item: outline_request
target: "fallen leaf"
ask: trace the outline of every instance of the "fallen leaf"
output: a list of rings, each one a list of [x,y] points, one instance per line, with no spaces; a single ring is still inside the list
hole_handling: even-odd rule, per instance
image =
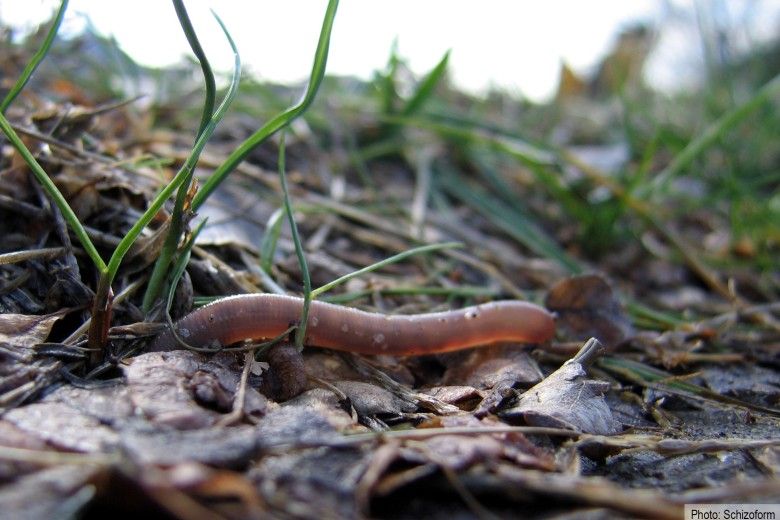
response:
[[[618,300],[606,280],[599,275],[585,275],[568,278],[558,283],[551,289],[544,303],[548,309],[557,313],[557,327],[569,340],[584,341],[591,337],[595,337],[609,349],[633,334],[633,329]]]
[[[518,383],[531,384],[539,382],[543,375],[535,360],[524,351],[514,346],[494,346],[477,349],[473,349],[458,356],[453,357],[453,361],[448,368],[442,381],[443,385],[461,384],[483,389],[490,389],[502,383],[513,385]]]
[[[614,420],[611,411],[604,398],[605,393],[611,386],[606,382],[586,379],[583,356],[587,356],[586,349],[597,349],[601,346],[594,340],[584,346],[578,355],[568,361],[542,381],[521,395],[517,405],[501,413],[501,417],[522,417],[529,425],[564,428],[589,433],[605,435],[616,433],[619,429],[618,423]]]
[[[69,312],[69,309],[65,309],[51,314],[44,315],[0,314],[0,342],[8,343],[15,346],[22,347],[31,347],[46,340],[55,322]]]

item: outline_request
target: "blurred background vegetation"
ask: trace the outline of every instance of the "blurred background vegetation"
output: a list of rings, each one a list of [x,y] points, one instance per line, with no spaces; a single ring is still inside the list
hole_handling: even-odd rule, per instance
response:
[[[780,151],[778,107],[779,39],[748,48],[737,46],[739,26],[728,30],[708,23],[708,5],[697,6],[701,43],[705,58],[704,77],[681,92],[660,92],[648,86],[644,70],[661,28],[640,24],[625,29],[596,69],[585,75],[562,64],[557,94],[549,102],[535,103],[496,89],[479,96],[460,92],[449,80],[447,55],[425,75],[415,76],[395,49],[369,82],[347,77],[327,77],[316,102],[292,131],[307,144],[305,153],[290,152],[292,168],[325,161],[349,183],[363,190],[356,200],[382,215],[415,223],[416,217],[399,196],[384,187],[393,179],[425,186],[424,203],[446,215],[463,203],[488,223],[479,232],[507,235],[525,250],[554,263],[561,274],[598,269],[634,284],[639,294],[644,284],[686,282],[692,278],[665,267],[665,275],[652,274],[654,259],[687,267],[696,283],[724,293],[730,279],[749,300],[770,301],[777,298],[780,233]],[[161,70],[139,66],[110,40],[90,31],[57,43],[26,91],[28,97],[45,95],[56,102],[91,105],[144,95],[130,105],[137,138],[158,139],[161,131],[193,133],[198,123],[202,88],[197,68],[192,62]],[[298,96],[301,87],[269,84],[247,77],[213,144],[239,142]],[[44,30],[28,34],[20,42],[8,26],[2,32],[2,88],[8,88],[44,35]],[[251,162],[274,169],[276,144],[269,143],[252,155]]]

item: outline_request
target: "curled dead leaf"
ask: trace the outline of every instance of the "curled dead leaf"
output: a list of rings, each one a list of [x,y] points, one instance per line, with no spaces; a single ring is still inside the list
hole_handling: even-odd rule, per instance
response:
[[[578,354],[542,381],[521,395],[517,405],[503,412],[502,417],[522,417],[529,425],[556,427],[596,434],[606,435],[616,433],[620,428],[603,396],[610,386],[607,382],[586,379],[586,371],[584,366],[602,348],[597,340],[591,339]]]
[[[51,314],[43,315],[0,314],[0,341],[9,344],[20,347],[31,347],[46,340],[55,322],[61,318],[71,310],[69,309],[64,309]]]

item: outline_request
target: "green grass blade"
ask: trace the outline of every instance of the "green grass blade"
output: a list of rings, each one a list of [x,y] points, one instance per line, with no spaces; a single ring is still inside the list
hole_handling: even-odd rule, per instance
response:
[[[397,73],[400,62],[398,54],[398,40],[395,38],[391,47],[391,51],[387,66],[386,73],[381,75],[377,85],[380,95],[380,109],[383,114],[393,114],[395,111],[395,101],[397,97],[396,80]]]
[[[192,157],[194,161],[181,182],[179,186],[169,230],[159,257],[156,262],[142,303],[142,310],[147,313],[162,290],[169,267],[178,247],[184,227],[184,208],[194,173],[194,167],[202,149],[202,144],[199,150],[196,144],[203,135],[208,139],[221,118],[217,119],[214,125],[208,125],[212,118],[213,104],[213,99],[208,100],[210,90],[213,97],[214,79],[208,62],[200,61],[204,71],[207,93],[207,98],[203,114],[206,119],[206,125],[202,125],[197,135]],[[212,11],[213,15],[222,29],[231,47],[235,57],[235,64],[232,83],[228,90],[234,90],[233,97],[237,91],[241,68],[239,53],[232,38],[220,18]],[[180,22],[186,34],[188,30],[185,26],[190,23],[185,11],[180,15],[178,10],[179,0],[174,0]],[[200,47],[194,32],[186,36],[193,47]],[[190,32],[193,27],[189,26]]]
[[[233,41],[221,20],[216,17],[234,51],[234,68],[232,78],[225,97],[210,119],[208,124],[197,140],[190,154],[184,164],[171,182],[163,188],[144,213],[120,242],[111,258],[108,267],[112,277],[115,275],[124,256],[145,227],[162,207],[166,201],[191,174],[203,149],[208,141],[217,125],[221,121],[237,92],[240,79],[241,69],[240,57]]]
[[[450,54],[449,49],[434,68],[427,74],[414,93],[408,100],[401,111],[401,115],[407,117],[416,114],[425,103],[434,93],[436,87],[444,75],[446,71]]]
[[[651,193],[664,188],[672,178],[678,175],[694,161],[698,156],[722,137],[728,131],[750,114],[772,98],[780,95],[780,73],[767,83],[750,99],[722,116],[708,127],[704,132],[691,142],[673,159],[671,163],[658,174],[650,184]]]
[[[645,325],[643,328],[653,328],[665,330],[670,330],[688,324],[689,322],[667,312],[662,312],[652,308],[636,300],[628,300],[626,305],[635,323],[641,319]]]
[[[203,204],[213,192],[250,152],[273,134],[289,124],[306,111],[314,99],[324,76],[327,60],[332,29],[339,0],[329,0],[322,27],[309,82],[303,97],[299,102],[273,118],[236,148],[203,185],[193,200],[192,206],[195,211]]]
[[[105,272],[107,267],[78,218],[60,191],[21,140],[1,111],[0,114],[0,127],[12,145],[22,157],[31,170],[36,179],[55,203],[61,212],[65,220],[74,233],[99,272]]]
[[[214,75],[209,62],[202,48],[182,0],[173,0],[174,7],[180,24],[189,44],[201,67],[204,78],[205,96],[201,120],[198,132],[198,136],[202,133],[213,113],[215,104],[216,90]]]
[[[312,291],[312,299],[351,279],[376,270],[390,264],[398,262],[412,256],[440,250],[458,248],[463,246],[458,242],[447,242],[445,243],[433,244],[417,247],[403,252],[343,276]]]
[[[42,45],[34,55],[30,61],[26,66],[14,85],[0,104],[0,113],[5,113],[6,110],[26,85],[30,78],[47,54],[52,45],[60,26],[67,8],[68,0],[63,0],[61,3],[53,23],[46,36]]]
[[[551,238],[544,233],[528,216],[488,193],[480,187],[465,182],[463,178],[452,171],[437,176],[437,183],[449,193],[488,218],[491,222],[534,252],[546,258],[553,259],[568,271],[573,274],[582,272],[582,268],[576,260],[571,257]]]
[[[330,303],[339,304],[348,303],[361,298],[378,294],[385,296],[408,295],[420,295],[443,296],[449,298],[492,298],[500,296],[500,291],[484,287],[472,286],[440,287],[441,286],[426,287],[414,286],[410,287],[406,286],[400,286],[398,287],[393,287],[363,290],[329,296],[323,296],[321,299]]]
[[[286,212],[282,209],[277,209],[269,218],[266,225],[266,231],[263,237],[260,248],[261,268],[264,272],[269,273],[272,265],[277,243],[281,233],[281,225]]]
[[[671,392],[693,396],[710,401],[757,411],[780,417],[780,409],[754,404],[719,394],[708,389],[681,379],[669,373],[651,366],[629,359],[607,356],[598,359],[597,363],[599,367],[616,374],[620,375],[633,382],[646,387],[654,387]]]
[[[279,175],[283,196],[283,202],[284,208],[290,227],[296,253],[302,273],[303,281],[304,302],[301,317],[301,322],[296,331],[296,345],[299,349],[303,349],[303,343],[305,336],[309,309],[312,296],[310,275],[307,262],[303,250],[303,248],[295,221],[290,200],[286,177],[285,166],[285,135],[283,131],[281,138],[279,149]]]

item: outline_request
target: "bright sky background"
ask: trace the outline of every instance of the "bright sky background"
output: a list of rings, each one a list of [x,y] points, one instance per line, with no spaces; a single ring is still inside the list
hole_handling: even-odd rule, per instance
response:
[[[692,0],[618,0],[521,2],[510,0],[397,0],[393,1],[341,0],[331,43],[328,73],[369,78],[374,70],[384,68],[393,42],[397,37],[400,56],[407,59],[414,73],[421,74],[433,67],[447,50],[451,48],[450,73],[456,85],[479,94],[493,85],[538,101],[549,97],[556,88],[561,59],[580,72],[592,69],[614,40],[617,31],[638,21],[665,22],[666,31],[659,38],[657,51],[645,72],[651,84],[669,88],[692,78],[691,70],[701,61],[701,42],[696,33],[696,22],[706,10],[705,19],[744,27],[743,41],[766,39],[780,28],[780,1],[701,0],[698,14],[694,9]],[[215,68],[227,71],[232,64],[229,49],[208,8],[213,7],[225,23],[237,43],[246,70],[264,79],[287,83],[298,82],[307,77],[326,4],[325,0],[220,0],[188,0],[186,5],[200,38]],[[146,65],[163,66],[178,62],[189,50],[170,3],[162,0],[137,0],[133,2],[98,0],[71,0],[63,30],[71,34],[84,27],[87,17],[101,34],[113,34],[123,49],[137,61]],[[31,27],[48,18],[59,2],[48,0],[3,0],[0,4],[0,20],[17,27]]]

